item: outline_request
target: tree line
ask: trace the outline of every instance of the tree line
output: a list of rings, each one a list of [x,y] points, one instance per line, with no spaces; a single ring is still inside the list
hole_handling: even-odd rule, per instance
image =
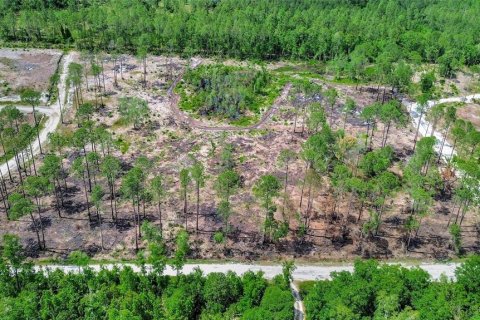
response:
[[[18,42],[30,45],[75,46],[79,49],[123,52],[128,51],[142,55],[146,52],[172,52],[190,54],[224,55],[241,58],[254,58],[269,59],[282,57],[300,59],[317,59],[323,61],[342,61],[354,68],[368,62],[373,62],[389,55],[397,61],[403,59],[413,62],[432,62],[441,64],[442,73],[446,75],[463,64],[474,65],[480,62],[479,35],[480,31],[476,18],[480,15],[480,8],[475,0],[462,1],[446,0],[432,2],[423,0],[403,1],[387,0],[356,1],[306,0],[291,2],[264,0],[260,1],[242,0],[195,0],[141,1],[137,0],[113,1],[55,1],[41,2],[0,1],[0,38],[7,42]]]
[[[293,299],[289,287],[292,268],[284,268],[284,274],[276,277],[271,281],[267,281],[261,273],[248,272],[240,277],[233,272],[204,274],[198,269],[191,274],[185,275],[180,272],[184,262],[178,263],[177,257],[184,256],[184,248],[181,232],[172,264],[178,271],[176,276],[167,276],[163,274],[166,262],[163,255],[159,254],[162,244],[161,235],[156,228],[145,224],[143,229],[148,236],[151,252],[147,253],[148,260],[139,258],[140,273],[127,266],[117,266],[110,270],[102,268],[98,273],[88,267],[89,259],[85,252],[73,251],[68,258],[68,262],[78,267],[77,272],[66,273],[60,270],[49,270],[35,271],[32,264],[25,259],[25,253],[18,237],[10,234],[4,235],[1,245],[0,274],[0,317],[5,320],[36,319],[75,319],[146,320],[162,319],[183,320],[197,319],[290,320],[294,320]],[[152,263],[152,271],[147,271],[146,261]]]

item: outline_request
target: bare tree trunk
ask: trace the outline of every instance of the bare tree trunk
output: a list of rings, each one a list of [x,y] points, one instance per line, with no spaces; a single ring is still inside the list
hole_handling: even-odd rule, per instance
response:
[[[301,197],[299,207],[301,211],[301,209],[303,201],[303,197],[304,189],[306,181],[306,178],[308,170],[308,165],[309,165],[307,162],[305,169],[305,173],[302,185],[301,193]]]
[[[198,182],[197,185],[197,197],[196,214],[196,231],[198,235],[199,227],[199,220],[200,202],[200,187]]]
[[[37,238],[39,250],[42,250],[42,245],[38,228],[35,220],[32,213],[30,212],[29,214],[32,221],[32,222]]]
[[[285,211],[287,195],[288,176],[289,165],[288,161],[287,160],[286,167],[285,176],[284,185],[285,183],[284,192],[284,198],[282,211],[282,215],[284,215]]]
[[[162,221],[162,216],[161,203],[159,200],[158,205],[159,220],[160,230],[164,229],[163,228]]]
[[[85,196],[86,200],[86,204],[87,208],[88,216],[90,222],[92,221],[90,209],[89,198],[88,199],[87,185],[84,177],[83,175],[82,179],[84,187]]]
[[[138,243],[138,231],[137,226],[134,227],[135,231],[135,249],[138,253],[139,248]],[[137,224],[137,215],[136,213],[135,204],[133,200],[132,202],[134,217],[134,223]]]
[[[419,123],[418,123],[415,136],[414,141],[413,151],[415,151],[417,141],[419,132],[420,124],[421,126],[421,121],[423,116],[423,112],[421,113],[420,114]]]
[[[32,161],[34,170],[34,174],[37,175],[36,166],[35,162],[34,155],[31,142],[29,143],[30,151],[30,152],[32,156]]]
[[[38,126],[39,124],[37,120],[36,113],[35,105],[32,105],[33,109],[34,120],[35,124],[36,132],[39,146],[40,154],[43,154],[43,151],[41,145],[39,134]]]

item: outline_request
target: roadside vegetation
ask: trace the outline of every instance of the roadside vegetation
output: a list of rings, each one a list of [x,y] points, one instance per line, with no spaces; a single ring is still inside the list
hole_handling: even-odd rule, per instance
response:
[[[233,273],[212,273],[204,276],[199,270],[185,276],[180,272],[184,262],[181,258],[185,255],[184,248],[178,245],[171,264],[179,270],[176,276],[163,276],[166,261],[161,253],[163,248],[160,234],[145,223],[144,230],[151,241],[147,258],[154,268],[148,273],[144,264],[147,260],[142,260],[142,272],[136,273],[129,267],[116,267],[111,270],[103,269],[97,273],[87,267],[88,257],[84,252],[74,251],[69,256],[69,261],[78,267],[77,273],[65,273],[59,270],[35,272],[31,264],[26,261],[22,247],[18,238],[12,235],[4,235],[2,243],[2,254],[0,264],[0,318],[6,320],[41,319],[80,319],[139,320],[170,319],[183,320],[196,319],[293,320],[293,299],[289,287],[289,274],[276,276],[271,282],[264,279],[262,273],[248,272],[241,277]],[[180,233],[178,239],[182,242]]]
[[[437,281],[432,281],[428,273],[418,268],[409,269],[396,265],[385,265],[371,260],[356,262],[354,272],[340,272],[332,274],[332,280],[306,282],[301,284],[301,293],[304,298],[308,319],[317,320],[329,320],[384,319],[395,320],[408,319],[412,320],[421,319],[437,320],[464,319],[477,319],[480,315],[480,289],[478,273],[480,269],[480,256],[469,257],[455,272],[456,281],[449,280],[445,277]]]

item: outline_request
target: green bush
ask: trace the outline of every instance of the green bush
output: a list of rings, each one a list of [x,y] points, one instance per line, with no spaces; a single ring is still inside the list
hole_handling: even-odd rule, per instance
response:
[[[198,114],[223,118],[234,120],[235,125],[248,125],[255,119],[248,115],[247,112],[259,113],[265,101],[271,94],[277,95],[279,90],[272,90],[270,86],[272,82],[270,74],[265,69],[259,70],[227,66],[216,64],[202,66],[187,71],[184,76],[184,83],[180,90],[180,94],[182,99],[180,105],[183,110],[194,112]]]

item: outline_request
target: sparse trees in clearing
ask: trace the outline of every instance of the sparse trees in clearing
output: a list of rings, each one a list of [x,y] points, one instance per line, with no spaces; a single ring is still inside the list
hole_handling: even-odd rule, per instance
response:
[[[61,174],[61,161],[59,157],[55,155],[50,154],[45,156],[43,164],[39,169],[39,173],[50,181],[51,181],[52,185],[51,191],[53,191],[59,218],[61,218],[61,213],[60,204],[61,202],[63,207],[63,195],[60,184],[58,180]]]
[[[327,102],[330,108],[330,124],[332,127],[333,123],[333,118],[334,108],[338,97],[338,93],[336,89],[335,88],[331,88],[324,91],[324,92]]]
[[[353,115],[356,112],[357,108],[356,102],[351,98],[347,98],[346,102],[342,109],[342,113],[344,114],[344,120],[343,129],[345,130],[346,125],[348,117]]]
[[[367,124],[366,132],[365,137],[365,147],[369,146],[368,145],[368,140],[370,136],[370,148],[371,150],[373,141],[374,133],[374,132],[376,128],[376,119],[378,115],[379,111],[382,105],[378,103],[374,103],[363,108],[360,114],[360,118],[366,122]],[[370,133],[370,128],[372,132]]]
[[[431,129],[430,136],[434,136],[434,132],[436,131],[438,124],[439,121],[443,118],[445,111],[445,105],[443,104],[436,104],[429,108],[429,109],[426,115],[426,119],[430,121],[432,126],[431,125]]]
[[[224,223],[223,233],[228,234],[229,232],[229,224],[228,224],[230,216],[233,214],[233,211],[229,200],[221,199],[217,207],[217,212],[220,217],[221,217]]]
[[[138,239],[141,235],[140,224],[140,208],[141,196],[143,192],[143,184],[145,177],[145,175],[141,168],[133,167],[124,175],[122,179],[121,192],[124,198],[130,200],[132,205],[134,217],[135,225],[135,247],[137,252],[139,248],[138,243]]]
[[[117,220],[116,195],[116,191],[115,187],[116,181],[119,176],[121,172],[121,168],[120,161],[115,157],[110,155],[106,155],[100,165],[100,172],[102,176],[106,179],[110,194],[110,203],[112,220],[115,221]]]
[[[83,94],[82,90],[83,78],[83,73],[84,69],[82,65],[74,62],[69,64],[68,69],[67,81],[69,86],[73,87],[75,100],[74,100],[76,107],[83,103]],[[88,89],[88,80],[87,83],[87,91]],[[64,103],[66,102],[61,102]]]
[[[285,212],[287,196],[288,180],[289,168],[290,163],[296,159],[297,155],[293,150],[289,149],[282,149],[277,159],[277,163],[278,162],[280,166],[285,168],[284,189],[284,194],[283,196],[284,198],[282,210],[282,214],[285,214]]]
[[[346,165],[342,164],[338,164],[333,168],[333,172],[331,178],[331,182],[334,189],[334,203],[332,212],[336,211],[337,204],[342,200],[344,195],[347,190],[348,184],[349,179],[353,176],[350,170]]]
[[[463,147],[467,150],[463,151],[467,154],[467,157],[478,158],[476,159],[480,158],[480,153],[479,155],[480,147],[480,131],[477,131],[476,129],[471,122],[467,122],[466,131],[466,135],[464,140]]]
[[[142,84],[144,88],[146,87],[147,83],[146,77],[147,71],[147,66],[146,68],[147,60],[147,55],[149,50],[150,40],[147,34],[143,34],[140,38],[138,42],[136,53],[138,58],[142,61],[143,67],[143,79]]]
[[[36,203],[39,220],[39,224],[42,235],[43,248],[45,249],[46,247],[45,237],[43,223],[41,213],[41,207],[40,198],[50,193],[53,187],[54,187],[47,177],[41,176],[30,176],[25,179],[23,186],[25,193],[29,196],[34,198]]]
[[[128,123],[133,124],[134,129],[138,129],[143,123],[148,116],[150,112],[150,110],[146,101],[136,97],[125,97],[123,98],[119,98],[119,105],[118,109],[120,114]]]
[[[63,164],[63,160],[65,156],[64,154],[64,150],[68,145],[70,141],[69,142],[69,137],[66,136],[62,134],[55,132],[51,132],[53,133],[49,133],[48,138],[50,150],[50,152],[55,154],[60,158],[60,162],[62,173],[66,173],[65,172],[65,169]],[[67,187],[66,179],[65,174],[63,175],[64,185],[65,190]]]
[[[315,133],[325,125],[326,121],[325,113],[323,108],[320,103],[312,103],[311,105],[310,103],[308,110],[307,127],[309,132],[314,134]]]
[[[452,238],[452,241],[455,252],[458,256],[460,256],[462,251],[462,246],[461,227],[457,224],[455,223],[450,226],[449,231],[450,234]]]
[[[195,183],[196,189],[196,196],[197,200],[196,207],[196,232],[198,233],[199,229],[200,199],[200,188],[205,186],[205,181],[206,178],[205,173],[205,169],[203,165],[200,161],[195,161],[195,162],[191,168],[190,167],[191,176]]]
[[[367,186],[366,191],[366,196],[369,196],[370,202],[375,205],[377,214],[378,214],[380,223],[381,223],[383,215],[385,211],[385,203],[387,198],[392,196],[393,193],[398,190],[401,185],[399,178],[395,175],[389,171],[385,171],[376,176]],[[358,220],[360,220],[361,211]],[[378,232],[378,227],[375,231]]]
[[[372,177],[381,173],[387,170],[391,164],[393,157],[393,148],[389,146],[382,148],[369,152],[360,160],[359,167],[363,172],[366,177]]]
[[[87,185],[85,175],[84,158],[82,157],[77,157],[73,162],[71,168],[72,171],[74,176],[81,179],[83,183],[84,189],[84,193],[86,201],[86,204],[89,221],[91,222],[92,220],[90,209],[89,196],[88,197],[89,192],[87,189]]]
[[[103,70],[101,66],[95,63],[95,62],[92,58],[91,65],[91,72],[94,77],[94,84],[93,89],[94,87],[95,103],[96,107],[98,107],[97,91],[101,91],[101,85],[100,76]],[[100,105],[103,105],[103,99],[101,93],[100,96],[101,101]]]
[[[387,141],[390,130],[392,124],[395,124],[397,128],[400,127],[405,127],[407,123],[407,117],[405,114],[400,101],[396,100],[392,100],[380,106],[379,115],[380,120],[384,123],[384,128],[383,130],[381,146],[384,147],[387,145]]]
[[[36,110],[35,108],[39,106],[41,101],[41,93],[32,89],[24,89],[21,93],[20,97],[22,102],[22,103],[26,103],[27,105],[32,106],[34,118],[35,128],[37,136],[40,153],[43,154],[43,152],[40,141],[39,128],[39,122],[37,118]]]
[[[86,121],[90,121],[92,116],[94,112],[94,106],[90,103],[86,102],[88,103],[83,103],[79,105],[76,111],[75,116],[76,120],[79,125]]]
[[[364,202],[365,202],[369,187],[368,182],[358,177],[351,177],[346,180],[345,185],[346,190],[350,192],[350,194],[347,211],[345,215],[344,224],[346,224],[347,220],[352,208],[355,198],[359,198],[361,200],[361,204],[358,215],[357,222],[361,221],[361,217],[363,210]]]
[[[408,234],[406,250],[409,249],[412,233],[415,229],[415,236],[417,236],[423,218],[429,214],[433,201],[433,196],[438,178],[438,170],[429,170],[430,165],[432,165],[433,147],[435,142],[435,138],[430,137],[426,137],[419,140],[418,147],[414,155],[405,169],[404,177],[407,185],[407,191],[413,202],[410,216],[405,225]]]
[[[233,213],[230,202],[230,198],[238,187],[240,182],[240,177],[235,171],[231,170],[225,170],[219,174],[215,183],[215,188],[220,199],[220,203],[218,204],[217,209],[218,214],[223,218],[224,224],[225,232],[228,233],[228,221],[230,217]]]
[[[454,192],[455,197],[458,204],[458,207],[454,223],[458,223],[460,227],[469,209],[474,208],[477,210],[480,206],[480,198],[478,195],[478,190],[480,190],[480,165],[477,160],[473,158],[467,159],[463,159],[458,157],[454,157],[453,162],[456,168],[462,172],[462,176],[459,180],[459,183]]]
[[[256,182],[252,190],[255,197],[261,200],[261,205],[266,211],[265,215],[263,232],[264,234],[264,240],[272,236],[272,231],[273,231],[271,227],[274,221],[274,213],[276,212],[276,208],[273,203],[273,200],[277,197],[279,192],[281,188],[281,184],[279,180],[275,176],[271,175],[264,175],[259,178]]]
[[[99,224],[101,243],[101,248],[104,249],[104,240],[102,226],[102,200],[105,193],[103,189],[100,185],[95,185],[93,186],[91,194],[92,202],[95,207],[96,212],[97,220]]]
[[[163,202],[166,195],[166,188],[163,176],[161,175],[156,175],[150,182],[150,190],[153,196],[153,200],[157,202],[158,213],[159,217],[160,230],[164,229],[163,228],[162,215],[162,202]]]
[[[30,160],[35,174],[36,174],[36,162],[33,156],[33,150],[32,145],[35,141],[36,132],[37,128],[35,126],[31,127],[26,120],[26,117],[15,107],[11,105],[7,105],[6,107],[0,109],[0,145],[2,146],[3,152],[2,158],[6,163],[10,181],[13,182],[13,179],[11,170],[7,160],[14,159],[17,164],[17,170],[19,174],[19,180],[23,180],[22,171],[27,175],[31,174],[31,166],[29,162]]]
[[[220,198],[227,200],[233,195],[240,182],[240,178],[237,172],[230,170],[225,170],[218,175],[217,180],[215,186],[217,192]]]
[[[180,170],[179,175],[181,198],[183,201],[183,213],[185,217],[185,230],[188,231],[187,226],[188,201],[188,192],[189,186],[191,182],[190,170],[186,168],[184,168]]]
[[[222,149],[220,156],[220,165],[223,171],[224,170],[233,170],[235,166],[234,153],[234,146],[231,144],[225,144],[225,145]]]
[[[87,153],[86,146],[88,142],[89,138],[89,133],[87,129],[82,127],[82,128],[77,129],[74,133],[72,137],[72,143],[74,147],[78,148],[83,150],[83,156],[85,160],[86,169],[87,175],[88,180],[89,192],[91,192],[92,185],[91,180],[91,176],[89,163],[87,157]]]
[[[18,193],[13,193],[8,197],[8,201],[10,205],[8,218],[12,220],[16,220],[26,215],[30,217],[37,239],[37,242],[39,250],[44,249],[43,243],[40,237],[40,232],[39,227],[36,220],[33,215],[33,211],[35,210],[35,206],[31,200]],[[43,228],[41,232],[43,233]]]

